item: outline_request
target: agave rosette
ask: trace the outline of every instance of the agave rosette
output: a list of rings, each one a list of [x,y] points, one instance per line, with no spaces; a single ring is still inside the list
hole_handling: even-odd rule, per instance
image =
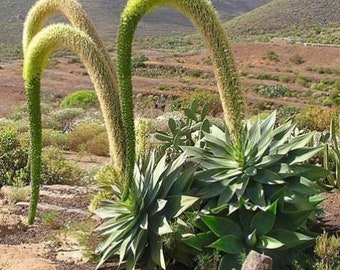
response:
[[[284,206],[287,211],[298,211],[311,210],[319,200],[312,196],[319,194],[321,190],[316,181],[327,175],[328,171],[320,167],[305,162],[320,151],[323,147],[309,147],[308,145],[313,136],[313,132],[294,136],[295,127],[290,121],[278,127],[275,126],[276,118],[276,111],[264,119],[250,120],[244,123],[243,137],[239,139],[232,139],[227,132],[213,126],[210,133],[205,133],[204,140],[205,144],[204,148],[194,147],[185,147],[187,155],[202,168],[196,173],[194,194],[199,194],[208,199],[207,209],[212,210],[228,205],[230,213],[238,209],[240,197],[255,209],[259,208],[263,209],[278,199],[279,208]]]
[[[199,199],[195,197],[183,195],[191,178],[194,169],[182,170],[186,159],[184,155],[180,155],[177,159],[168,164],[165,156],[157,162],[155,154],[151,154],[145,166],[135,166],[134,175],[134,183],[129,196],[126,201],[121,200],[121,191],[115,187],[115,191],[118,201],[112,201],[108,200],[103,202],[101,208],[94,212],[105,221],[96,229],[101,233],[103,240],[96,251],[102,255],[98,267],[111,257],[115,256],[119,256],[119,264],[125,263],[126,269],[135,269],[137,263],[143,258],[143,261],[147,261],[148,265],[158,265],[165,270],[166,264],[163,252],[162,236],[173,232],[170,223],[175,221],[185,210],[193,205]]]

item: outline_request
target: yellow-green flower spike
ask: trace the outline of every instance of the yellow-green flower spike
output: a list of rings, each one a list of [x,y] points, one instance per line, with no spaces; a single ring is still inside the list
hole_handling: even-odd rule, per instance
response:
[[[240,84],[231,49],[225,33],[219,20],[210,2],[206,0],[128,0],[121,16],[120,26],[118,32],[117,57],[117,66],[122,106],[123,120],[127,142],[127,156],[126,169],[127,185],[124,193],[126,198],[132,180],[135,155],[135,139],[133,117],[132,83],[131,78],[131,54],[133,37],[139,21],[143,18],[143,16],[160,7],[166,6],[174,8],[185,14],[193,23],[197,27],[207,46],[211,51],[215,74],[217,81],[217,86],[224,111],[224,118],[234,138],[237,140],[241,139],[242,127],[241,123],[244,118],[244,99],[240,88]]]
[[[114,164],[121,173],[124,169],[125,153],[125,146],[119,99],[117,92],[116,86],[113,79],[110,67],[100,50],[88,35],[82,31],[71,26],[62,24],[54,24],[43,29],[35,35],[27,47],[24,62],[24,70],[25,86],[27,93],[29,114],[30,116],[31,150],[30,157],[32,194],[30,205],[29,220],[30,225],[34,222],[38,200],[41,177],[41,124],[40,101],[40,81],[43,70],[50,54],[55,50],[62,48],[69,48],[78,55],[87,69],[96,90],[108,131],[108,135],[114,148],[113,155]]]
[[[117,85],[114,90],[118,89],[117,75],[115,66],[108,53],[94,26],[78,1],[74,0],[38,0],[28,13],[24,24],[23,35],[23,52],[25,57],[28,45],[32,39],[42,28],[46,20],[51,16],[58,13],[65,15],[74,27],[82,30],[89,35],[103,54],[111,69],[111,76],[114,84]],[[111,157],[115,155],[115,149],[112,145],[112,138],[109,138],[110,146],[110,153]],[[112,95],[119,96],[116,92]],[[113,118],[118,116],[109,116]],[[109,114],[109,112],[105,112],[105,114]]]

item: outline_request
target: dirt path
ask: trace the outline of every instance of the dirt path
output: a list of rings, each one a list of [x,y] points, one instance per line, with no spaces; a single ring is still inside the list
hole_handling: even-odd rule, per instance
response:
[[[95,264],[89,261],[87,257],[83,255],[87,252],[81,244],[78,235],[85,233],[86,231],[94,228],[98,222],[87,209],[91,196],[97,191],[93,189],[82,187],[74,187],[62,185],[42,186],[36,223],[32,226],[28,226],[26,222],[28,209],[28,202],[24,201],[9,204],[8,200],[12,191],[11,187],[2,187],[0,194],[0,270],[50,270],[61,269],[65,270],[78,269],[86,270],[95,268]]]

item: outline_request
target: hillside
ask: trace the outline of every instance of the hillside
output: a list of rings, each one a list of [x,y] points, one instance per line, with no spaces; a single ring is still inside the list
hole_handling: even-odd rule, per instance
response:
[[[22,24],[29,9],[37,0],[2,0],[0,12],[0,43],[12,44],[16,44],[20,43],[21,39]],[[86,10],[100,32],[105,39],[113,39],[115,34],[120,15],[126,0],[100,0],[96,1],[88,0],[80,0]],[[183,16],[179,13],[169,9],[163,8],[146,17],[140,26],[138,32],[139,36],[176,32],[188,32],[193,30],[190,22]],[[268,2],[270,0],[213,0],[212,2],[220,15],[221,19],[225,21],[245,12],[253,9]]]
[[[285,31],[295,29],[304,30],[308,30],[313,27],[316,28],[329,24],[340,23],[340,1],[336,0],[273,0],[266,4],[247,13],[237,17],[227,22],[226,26],[228,30],[232,35],[265,34]],[[338,27],[340,25],[334,24]]]

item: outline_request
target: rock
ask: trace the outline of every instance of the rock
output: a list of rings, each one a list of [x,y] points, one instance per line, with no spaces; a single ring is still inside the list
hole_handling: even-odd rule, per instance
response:
[[[63,207],[51,204],[43,203],[38,203],[38,209],[52,211],[63,211],[67,209]],[[19,202],[15,204],[18,206],[29,207],[29,202]]]
[[[252,250],[248,255],[242,266],[241,270],[272,270],[272,259],[268,256],[264,255]]]

